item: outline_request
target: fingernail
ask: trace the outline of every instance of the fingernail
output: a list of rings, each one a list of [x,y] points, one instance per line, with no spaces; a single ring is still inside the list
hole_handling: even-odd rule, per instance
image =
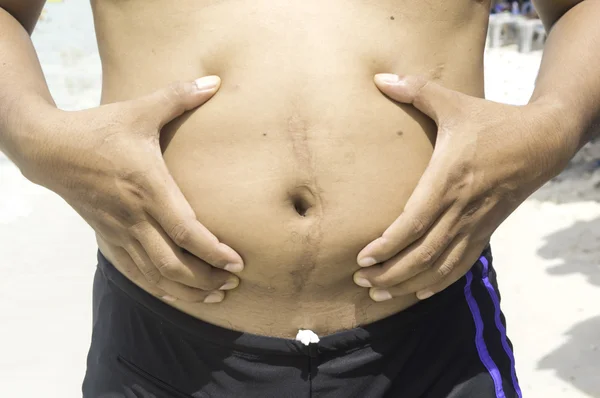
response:
[[[226,270],[230,272],[241,272],[244,268],[243,264],[239,263],[229,263],[223,268]]]
[[[357,285],[363,287],[372,287],[372,285],[366,278],[359,276],[355,276],[354,280]]]
[[[429,291],[420,291],[422,292],[418,292],[416,295],[419,300],[425,300],[433,296],[434,294],[433,292]]]
[[[233,279],[228,280],[224,285],[223,285],[218,289],[220,290],[229,290],[233,289],[239,285],[239,279],[237,278]]]
[[[178,300],[174,297],[169,295],[164,295],[166,296],[162,296],[162,299],[169,302],[174,302]]]
[[[390,292],[386,290],[382,289],[374,289],[372,292],[372,296],[374,300],[378,302],[385,301],[392,299],[392,296]]]
[[[374,258],[370,257],[366,257],[358,260],[358,265],[362,267],[368,267],[373,265],[377,263],[377,262]]]
[[[384,73],[375,75],[375,78],[376,82],[386,84],[394,84],[399,82],[400,80],[399,76],[395,74],[391,74]]]
[[[216,291],[211,293],[205,298],[204,303],[217,303],[221,302],[224,298],[224,294],[221,292]]]
[[[211,90],[218,86],[220,82],[220,78],[216,76],[206,76],[195,80],[195,83],[198,91],[206,91]]]

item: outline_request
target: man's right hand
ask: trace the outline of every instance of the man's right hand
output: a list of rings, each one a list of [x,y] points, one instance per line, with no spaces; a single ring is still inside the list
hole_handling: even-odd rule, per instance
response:
[[[224,297],[224,290],[236,288],[240,281],[233,273],[243,270],[243,260],[234,250],[222,243],[197,220],[196,215],[170,174],[163,159],[158,138],[162,127],[185,112],[201,105],[214,95],[219,88],[219,77],[209,76],[192,82],[175,84],[138,99],[105,105],[91,109],[73,112],[56,111],[46,125],[52,129],[43,150],[34,150],[34,158],[21,170],[27,178],[56,192],[72,206],[98,234],[101,250],[136,282],[147,280],[152,286],[151,291],[167,300],[201,301],[209,303],[220,302]]]

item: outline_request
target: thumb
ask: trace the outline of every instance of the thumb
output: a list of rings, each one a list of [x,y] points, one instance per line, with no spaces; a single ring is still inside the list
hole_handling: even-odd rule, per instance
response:
[[[154,120],[159,129],[174,119],[180,116],[185,112],[193,109],[203,104],[211,98],[219,89],[222,80],[217,76],[206,76],[193,81],[174,83],[140,99],[145,110],[144,112],[149,120]]]
[[[382,92],[392,99],[399,102],[413,105],[419,110],[431,118],[439,125],[440,121],[445,118],[448,114],[457,110],[460,98],[459,93],[442,86],[421,76],[405,76],[401,77],[394,74],[376,74],[374,80],[376,85]]]

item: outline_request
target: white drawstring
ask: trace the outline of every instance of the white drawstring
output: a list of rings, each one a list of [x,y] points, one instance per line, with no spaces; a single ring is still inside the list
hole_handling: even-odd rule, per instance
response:
[[[297,332],[296,339],[297,341],[301,341],[304,345],[308,346],[311,343],[318,343],[320,340],[318,336],[311,330],[305,329],[299,329],[298,334]]]

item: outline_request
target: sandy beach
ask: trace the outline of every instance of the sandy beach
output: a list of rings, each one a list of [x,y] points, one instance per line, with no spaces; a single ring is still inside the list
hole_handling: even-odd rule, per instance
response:
[[[509,334],[514,344],[517,370],[524,397],[543,398],[600,398],[600,233],[600,142],[586,146],[564,172],[529,198],[497,231],[492,242]],[[0,153],[0,319],[0,398],[74,398],[82,396],[80,390],[91,332],[91,290],[97,250],[93,231],[59,196],[30,182]],[[99,101],[101,86],[101,68],[96,47],[89,2],[69,1],[63,3],[49,3],[33,37],[53,96],[60,108],[72,110],[96,106]],[[542,55],[540,51],[527,54],[518,53],[515,46],[486,50],[486,95],[488,99],[513,104],[526,104],[531,93]]]

